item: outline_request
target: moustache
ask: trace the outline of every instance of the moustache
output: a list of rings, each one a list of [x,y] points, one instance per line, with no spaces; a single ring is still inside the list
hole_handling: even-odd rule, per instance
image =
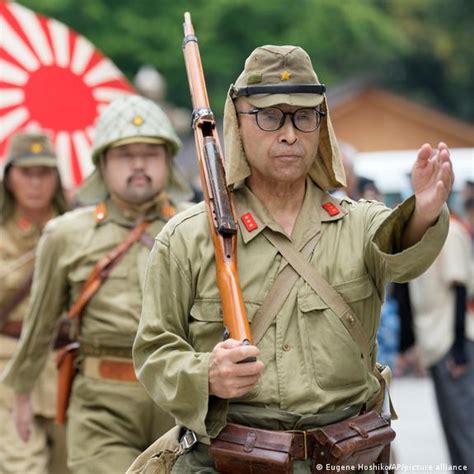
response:
[[[129,176],[127,180],[127,184],[131,184],[132,180],[136,178],[145,178],[150,184],[151,182],[151,178],[147,175],[143,173],[135,173],[130,176]]]

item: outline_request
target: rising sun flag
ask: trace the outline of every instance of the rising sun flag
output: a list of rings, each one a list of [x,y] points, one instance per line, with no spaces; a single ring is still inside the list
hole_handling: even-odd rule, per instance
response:
[[[110,101],[123,94],[131,93],[133,89],[111,60],[105,57],[85,38],[54,19],[41,16],[17,3],[0,0],[0,161],[4,160],[6,146],[11,135],[20,130],[43,130],[50,133],[57,151],[61,175],[66,188],[73,189],[92,171],[90,153],[95,121],[99,113]]]

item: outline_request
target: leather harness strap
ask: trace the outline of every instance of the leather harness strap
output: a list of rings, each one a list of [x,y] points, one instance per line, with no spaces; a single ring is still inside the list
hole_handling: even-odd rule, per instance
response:
[[[372,371],[370,359],[370,343],[359,320],[342,297],[316,270],[293,246],[285,237],[269,230],[265,228],[264,233],[265,237],[275,246],[297,275],[302,277],[310,286],[339,318],[346,329],[358,345],[366,362],[367,367]]]
[[[291,265],[286,265],[280,272],[271,288],[268,292],[262,304],[253,319],[251,326],[252,334],[255,346],[259,343],[266,332],[276,317],[287,298],[291,289],[297,281],[299,274],[295,271]],[[321,232],[318,232],[303,248],[300,253],[308,259],[314,250],[321,236]]]
[[[141,238],[146,229],[150,225],[150,221],[145,220],[138,224],[129,234],[125,240],[118,245],[109,253],[100,259],[91,272],[88,277],[82,288],[79,296],[70,308],[68,312],[68,318],[73,318],[78,316],[98,290],[109,274],[112,269],[120,260],[134,243]]]

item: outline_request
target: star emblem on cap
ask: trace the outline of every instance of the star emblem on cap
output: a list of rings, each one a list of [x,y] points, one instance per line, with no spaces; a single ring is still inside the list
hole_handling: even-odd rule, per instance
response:
[[[136,115],[133,119],[132,122],[134,125],[139,126],[143,124],[144,123],[144,119],[140,115]]]
[[[41,143],[33,143],[30,149],[33,154],[37,154],[43,151],[43,147]]]
[[[280,79],[283,81],[288,81],[290,79],[291,75],[291,73],[289,71],[285,70],[280,73]]]

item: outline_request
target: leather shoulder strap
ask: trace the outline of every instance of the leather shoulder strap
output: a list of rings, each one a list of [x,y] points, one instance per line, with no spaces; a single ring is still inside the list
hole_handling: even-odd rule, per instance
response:
[[[253,319],[251,326],[253,340],[255,345],[258,344],[270,326],[288,297],[291,290],[299,276],[290,265],[286,265],[280,272],[274,282],[267,294],[262,304]],[[315,248],[322,233],[319,232],[305,245],[301,252],[304,258],[309,258]]]
[[[267,239],[273,244],[298,275],[302,277],[339,318],[348,332],[358,345],[360,349],[368,367],[370,368],[370,345],[369,340],[361,324],[356,316],[342,297],[316,270],[293,246],[288,240],[281,235],[265,229],[264,234]]]
[[[90,300],[99,289],[102,284],[106,279],[112,269],[120,260],[134,243],[139,240],[151,222],[148,221],[142,221],[128,234],[127,238],[118,245],[110,252],[99,260],[92,270],[83,286],[79,295],[68,311],[68,318],[72,319],[80,314]]]

